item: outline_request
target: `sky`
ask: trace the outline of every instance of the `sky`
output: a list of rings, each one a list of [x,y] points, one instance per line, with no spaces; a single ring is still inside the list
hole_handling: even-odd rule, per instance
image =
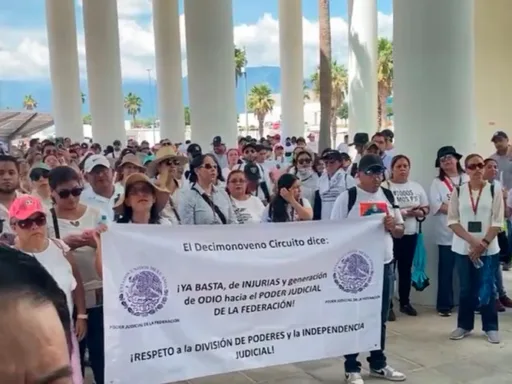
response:
[[[49,80],[49,62],[46,33],[45,14],[45,0],[0,0],[0,79],[36,79]],[[235,45],[246,48],[249,67],[268,66],[279,66],[278,25],[278,0],[233,0],[234,28]],[[118,9],[122,74],[125,79],[147,79],[147,68],[154,68],[154,48],[151,4],[151,0],[117,0]],[[314,71],[318,63],[318,0],[303,0],[304,71],[306,76]],[[339,62],[346,64],[348,55],[347,20],[347,0],[331,0],[332,56]],[[380,36],[390,38],[392,34],[392,0],[378,0],[378,30]],[[85,79],[85,49],[81,0],[76,0],[76,15],[78,39],[78,50],[81,76]],[[183,0],[180,0],[180,17],[183,75],[186,76],[186,57],[183,6]]]

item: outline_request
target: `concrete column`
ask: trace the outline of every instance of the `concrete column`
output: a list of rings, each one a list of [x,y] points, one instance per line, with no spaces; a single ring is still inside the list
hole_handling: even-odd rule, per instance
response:
[[[354,133],[365,132],[372,136],[377,130],[377,101],[378,97],[377,88],[377,7],[376,0],[348,0],[349,28],[348,38],[349,42],[349,98],[348,102],[349,110],[349,131],[352,139]]]
[[[279,0],[279,42],[281,77],[281,102],[282,112],[281,121],[282,137],[300,136],[304,136],[304,114],[303,83],[304,79],[303,66],[303,51],[302,0]]]
[[[92,0],[83,0],[83,10],[85,37],[86,55],[90,110],[91,110],[93,140],[103,145],[111,145],[114,140],[118,139],[123,142],[126,138],[126,132],[124,126],[124,98],[122,88],[117,5],[117,0],[102,1]]]
[[[232,0],[218,0],[214,1],[194,0],[185,0],[184,5],[185,11],[189,97],[191,114],[192,141],[200,144],[206,153],[211,147],[211,143],[214,136],[220,135],[228,147],[235,147],[237,140],[237,113],[235,95],[235,72]]]
[[[52,108],[57,137],[68,137],[75,141],[82,141],[84,135],[81,108],[81,96],[79,70],[76,25],[74,0],[46,0],[46,21],[49,51],[50,73],[52,84]]]
[[[476,130],[474,106],[474,40],[473,36],[474,6],[472,1],[462,0],[394,0],[394,113],[396,145],[396,154],[403,153],[410,157],[412,170],[411,179],[421,183],[428,194],[433,179],[437,174],[434,164],[437,150],[443,145],[453,145],[459,153],[466,154],[473,152],[475,147]],[[424,226],[425,239],[427,251],[427,273],[432,284],[424,293],[413,292],[412,301],[435,306],[437,291],[437,279],[438,251],[432,233],[432,220],[427,219]]]
[[[494,0],[490,2],[483,0],[475,0],[475,86],[477,129],[477,151],[485,157],[496,151],[490,140],[494,132],[500,130],[510,133],[510,125],[512,121],[512,94],[508,91],[512,86],[512,51],[510,43],[512,39],[512,31],[509,27],[512,10],[512,1],[506,0]]]
[[[153,0],[153,17],[157,82],[158,102],[158,113],[160,121],[160,137],[170,139],[173,141],[183,142],[185,137],[184,104],[183,106],[182,85],[181,52],[178,0]]]

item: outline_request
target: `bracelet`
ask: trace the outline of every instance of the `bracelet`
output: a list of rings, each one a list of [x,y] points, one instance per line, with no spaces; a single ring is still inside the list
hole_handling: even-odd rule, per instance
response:
[[[78,314],[77,317],[77,319],[86,320],[88,319],[88,315],[86,314]]]
[[[490,242],[486,239],[485,238],[481,240],[486,246],[489,246],[490,244]]]

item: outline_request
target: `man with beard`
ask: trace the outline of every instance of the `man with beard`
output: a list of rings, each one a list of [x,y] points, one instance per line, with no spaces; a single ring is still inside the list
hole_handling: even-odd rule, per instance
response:
[[[15,157],[7,155],[0,155],[0,231],[2,233],[12,233],[9,223],[8,211],[11,204],[20,193],[17,191],[20,183],[19,174],[19,165]]]

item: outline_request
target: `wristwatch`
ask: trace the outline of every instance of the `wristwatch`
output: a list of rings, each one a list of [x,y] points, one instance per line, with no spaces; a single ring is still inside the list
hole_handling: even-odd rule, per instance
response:
[[[487,246],[491,245],[490,244],[490,242],[486,239],[484,238],[483,240],[482,238],[482,242]]]

